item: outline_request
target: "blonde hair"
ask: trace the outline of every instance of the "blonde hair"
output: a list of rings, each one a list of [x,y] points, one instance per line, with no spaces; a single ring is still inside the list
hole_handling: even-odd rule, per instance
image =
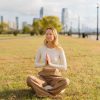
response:
[[[59,46],[58,39],[58,35],[57,30],[53,27],[48,27],[45,32],[50,29],[51,31],[52,29],[52,33],[54,36],[54,40],[52,42],[55,48],[60,49],[62,48]],[[46,39],[44,39],[44,45],[47,46],[47,42],[48,43]]]

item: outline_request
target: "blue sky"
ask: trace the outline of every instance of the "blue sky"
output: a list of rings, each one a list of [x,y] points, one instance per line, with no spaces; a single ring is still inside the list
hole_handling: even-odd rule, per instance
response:
[[[0,0],[0,16],[4,15],[4,20],[6,21],[15,22],[15,16],[19,16],[20,23],[24,22],[22,21],[27,21],[28,23],[32,23],[33,18],[35,17],[39,17],[39,13],[40,7],[44,6],[44,15],[55,15],[59,17],[60,19],[61,15],[61,9],[64,8],[68,8],[69,22],[72,23],[73,27],[77,28],[77,20],[79,15],[80,17],[81,23],[81,27],[86,27],[95,28],[96,26],[96,8],[97,0]]]

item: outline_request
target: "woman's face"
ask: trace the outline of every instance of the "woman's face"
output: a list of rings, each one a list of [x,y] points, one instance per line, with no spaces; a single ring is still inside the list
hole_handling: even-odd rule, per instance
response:
[[[46,32],[46,39],[48,42],[52,42],[54,40],[54,36],[51,29],[47,29]]]

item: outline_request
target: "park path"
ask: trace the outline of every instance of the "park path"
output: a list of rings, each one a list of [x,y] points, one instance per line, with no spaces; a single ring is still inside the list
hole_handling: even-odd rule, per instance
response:
[[[34,37],[32,36],[22,36],[20,37],[7,37],[3,38],[5,37],[1,38],[0,37],[0,41],[6,40],[10,40],[21,39],[32,39]]]
[[[0,37],[0,41],[6,40],[10,40],[21,39],[31,39],[35,36],[18,36],[14,37]],[[88,39],[96,40],[96,35],[89,35],[88,38],[86,36],[86,39]],[[72,35],[72,37],[78,38],[78,35]],[[99,36],[99,41],[100,39],[100,34]],[[82,37],[81,36],[81,38],[82,38]]]

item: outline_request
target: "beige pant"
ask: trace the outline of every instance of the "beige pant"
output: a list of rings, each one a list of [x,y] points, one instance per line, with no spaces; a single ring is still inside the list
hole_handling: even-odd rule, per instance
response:
[[[62,76],[58,75],[57,76],[58,70],[54,70],[56,69],[52,70],[52,72],[49,70],[50,71],[46,70],[47,71],[43,70],[40,72],[39,73],[39,77],[38,78],[34,76],[28,76],[27,81],[27,85],[32,88],[32,89],[36,94],[38,97],[47,97],[45,96],[51,97],[55,96],[60,93],[60,92],[66,88],[66,85],[70,84],[69,83],[69,79],[64,79]],[[43,88],[48,85],[52,87],[52,88],[47,89]],[[56,71],[56,76],[55,74]],[[53,74],[48,74],[51,73]]]

